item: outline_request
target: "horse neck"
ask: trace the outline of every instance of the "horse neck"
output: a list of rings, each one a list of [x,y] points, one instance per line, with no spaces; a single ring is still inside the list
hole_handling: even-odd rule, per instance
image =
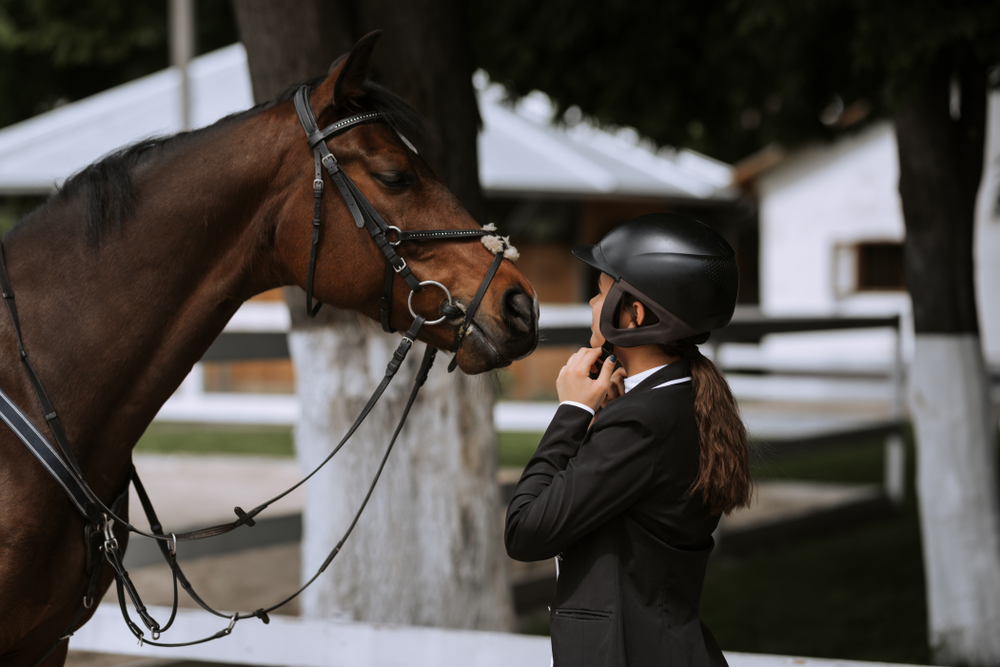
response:
[[[22,321],[22,328],[28,353],[62,418],[72,444],[98,493],[102,474],[121,477],[93,465],[94,460],[116,459],[123,470],[131,448],[162,405],[225,326],[242,301],[281,282],[269,256],[268,208],[281,186],[274,137],[252,131],[253,118],[231,131],[212,129],[184,139],[132,172],[138,200],[134,215],[118,231],[109,231],[96,249],[83,237],[79,204],[55,202],[5,240],[6,255]],[[266,164],[252,158],[261,155],[273,156]]]

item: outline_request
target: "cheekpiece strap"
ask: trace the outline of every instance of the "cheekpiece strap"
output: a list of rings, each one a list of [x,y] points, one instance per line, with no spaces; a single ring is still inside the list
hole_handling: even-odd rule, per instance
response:
[[[339,166],[338,162],[325,143],[329,137],[360,124],[377,121],[383,117],[383,113],[373,112],[359,114],[339,121],[319,131],[308,98],[309,87],[303,86],[296,93],[293,101],[299,119],[307,136],[308,145],[313,148],[315,165],[314,194],[315,199],[313,231],[307,282],[307,313],[313,317],[321,306],[312,304],[312,288],[314,280],[316,252],[319,240],[321,212],[322,178],[321,164],[325,167],[331,179],[337,187],[358,227],[366,227],[395,273],[400,274],[413,292],[421,289],[420,283],[385,236],[390,228]],[[382,324],[385,329],[387,316]]]

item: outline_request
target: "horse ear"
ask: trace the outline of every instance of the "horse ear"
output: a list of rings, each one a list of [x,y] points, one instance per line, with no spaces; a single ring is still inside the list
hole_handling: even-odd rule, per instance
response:
[[[373,50],[383,31],[375,30],[362,37],[348,54],[344,54],[335,60],[331,66],[327,77],[316,89],[314,96],[314,105],[321,108],[328,106],[341,106],[351,100],[360,97],[364,94],[362,85],[367,78]]]

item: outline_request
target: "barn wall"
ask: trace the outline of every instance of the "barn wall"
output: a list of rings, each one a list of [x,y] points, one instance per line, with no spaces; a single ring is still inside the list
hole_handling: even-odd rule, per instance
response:
[[[893,125],[884,121],[833,144],[805,148],[778,167],[761,176],[758,183],[761,250],[761,308],[769,315],[794,315],[902,314],[904,322],[904,353],[908,358],[913,347],[909,296],[904,292],[859,292],[843,289],[846,270],[844,249],[863,241],[902,241],[905,232],[898,190],[898,162]],[[985,350],[991,364],[1000,364],[1000,218],[996,206],[1000,176],[1000,104],[996,95],[991,98],[991,130],[977,222],[977,287]],[[779,337],[764,347],[770,356],[788,354],[832,360],[841,357],[859,361],[882,360],[892,345],[884,333],[873,332],[868,334],[791,336]]]

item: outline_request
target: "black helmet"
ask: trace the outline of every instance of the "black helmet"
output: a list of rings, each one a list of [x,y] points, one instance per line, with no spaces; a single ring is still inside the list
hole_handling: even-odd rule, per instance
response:
[[[734,313],[738,290],[738,276],[734,250],[724,238],[706,225],[691,218],[674,214],[658,213],[636,217],[614,228],[596,245],[578,246],[572,251],[578,258],[612,277],[615,281],[605,300],[600,319],[600,332],[609,343],[626,347],[657,343],[671,343],[724,327],[729,323]],[[627,329],[617,328],[617,317],[622,297],[627,291],[655,313],[659,321],[653,325]]]

